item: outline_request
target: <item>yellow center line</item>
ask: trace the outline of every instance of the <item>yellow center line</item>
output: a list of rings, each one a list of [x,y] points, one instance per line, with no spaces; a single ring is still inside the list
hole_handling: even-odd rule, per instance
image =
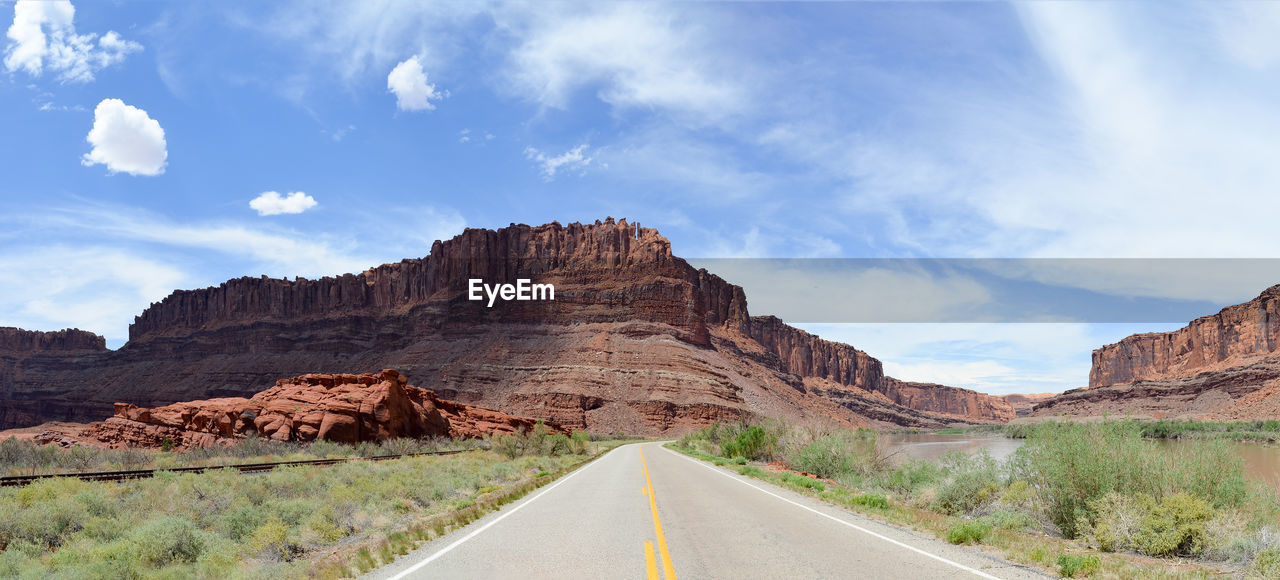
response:
[[[646,568],[648,580],[659,580],[658,570],[654,555],[652,542],[646,540],[645,545]]]
[[[647,463],[644,456],[643,449],[639,449],[640,457],[642,461],[642,467],[646,481],[646,489],[648,492],[660,557],[662,562],[663,574],[666,580],[677,580],[667,547],[658,512],[649,472],[647,468]]]

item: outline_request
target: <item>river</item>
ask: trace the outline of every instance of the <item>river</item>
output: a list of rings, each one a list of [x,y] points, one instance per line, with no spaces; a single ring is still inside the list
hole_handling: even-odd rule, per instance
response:
[[[912,458],[935,462],[948,452],[957,450],[970,453],[986,450],[996,459],[1003,460],[1010,456],[1023,444],[1023,440],[994,435],[974,434],[882,433],[879,438],[889,452],[897,457]],[[1231,448],[1245,460],[1246,476],[1280,488],[1280,446],[1246,442],[1231,443]],[[1176,445],[1181,442],[1167,439],[1163,444]]]

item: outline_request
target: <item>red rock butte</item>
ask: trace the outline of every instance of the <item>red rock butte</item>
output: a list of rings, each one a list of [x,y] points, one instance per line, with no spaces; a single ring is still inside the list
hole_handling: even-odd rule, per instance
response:
[[[254,436],[279,441],[305,442],[323,440],[350,443],[406,437],[437,437],[466,438],[531,431],[537,420],[513,416],[492,409],[439,399],[433,392],[407,384],[407,378],[389,368],[376,374],[311,374],[277,381],[274,387],[247,398],[222,398],[178,403],[156,408],[142,408],[126,403],[116,403],[112,418],[91,425],[79,435],[95,444],[117,447],[161,447],[167,441],[177,449],[209,446]],[[548,426],[554,431],[561,431],[557,425]]]
[[[851,346],[827,341],[769,317],[751,317],[743,289],[673,256],[669,241],[654,230],[611,218],[591,224],[512,225],[497,230],[469,229],[451,240],[435,242],[428,257],[379,266],[360,273],[317,279],[238,278],[208,289],[176,291],[135,318],[128,343],[118,350],[38,348],[17,351],[0,344],[0,427],[19,427],[52,420],[91,421],[110,415],[115,401],[150,407],[200,399],[248,396],[283,375],[393,367],[443,397],[555,422],[569,429],[653,435],[677,433],[718,420],[775,417],[850,425],[942,426],[957,422],[1003,422],[1015,416],[1005,400],[965,389],[900,381],[884,375],[880,361]],[[466,297],[469,278],[509,284],[521,278],[555,285],[554,301],[498,301],[492,308]]]

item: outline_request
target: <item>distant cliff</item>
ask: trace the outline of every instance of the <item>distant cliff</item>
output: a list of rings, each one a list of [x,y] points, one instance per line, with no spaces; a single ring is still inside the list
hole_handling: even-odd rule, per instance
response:
[[[106,350],[104,337],[77,329],[67,329],[50,332],[31,331],[9,327],[0,327],[0,353],[37,353],[56,352],[60,353],[99,352]]]
[[[1169,379],[1187,377],[1202,371],[1231,366],[1235,363],[1272,354],[1280,347],[1280,285],[1269,288],[1252,301],[1224,308],[1219,313],[1194,320],[1187,326],[1174,332],[1138,334],[1095,350],[1089,380],[1090,387],[1127,383],[1139,380]]]
[[[858,409],[871,408],[891,422],[1004,421],[1014,413],[1002,400],[961,389],[901,382],[884,376],[878,360],[853,347],[820,339],[771,317],[750,317],[744,290],[671,254],[670,242],[653,230],[612,218],[592,224],[513,225],[497,230],[469,229],[451,240],[435,243],[428,257],[379,266],[361,273],[317,279],[238,278],[211,288],[177,291],[146,309],[130,327],[130,340],[122,349],[78,357],[16,356],[0,376],[0,399],[17,413],[0,414],[0,427],[18,426],[36,420],[96,420],[110,415],[115,401],[150,407],[191,400],[251,395],[281,376],[396,367],[422,386],[449,398],[554,421],[569,428],[653,434],[673,432],[714,421],[769,415],[868,424]],[[511,283],[523,278],[555,286],[555,301],[468,301],[468,281],[474,277],[489,283]],[[804,387],[810,377],[853,387],[834,401]],[[916,405],[916,413],[893,413],[875,405]],[[890,402],[859,403],[860,393],[882,393]]]
[[[1275,418],[1275,409],[1280,408],[1280,332],[1280,286],[1273,286],[1251,301],[1225,308],[1216,314],[1195,319],[1185,327],[1171,332],[1138,334],[1094,350],[1089,387],[1071,390],[1035,405],[1032,414],[1041,416],[1070,415],[1082,416],[1123,415],[1233,420]]]

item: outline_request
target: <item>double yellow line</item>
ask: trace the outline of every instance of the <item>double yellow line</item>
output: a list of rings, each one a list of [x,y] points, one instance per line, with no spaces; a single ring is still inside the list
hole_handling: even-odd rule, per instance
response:
[[[654,527],[665,580],[677,580],[668,550],[660,520],[647,464],[644,456],[643,449],[639,449],[646,486],[643,491],[649,498]],[[654,556],[653,543],[646,540],[645,549],[647,576],[648,580],[659,580],[658,569]]]

